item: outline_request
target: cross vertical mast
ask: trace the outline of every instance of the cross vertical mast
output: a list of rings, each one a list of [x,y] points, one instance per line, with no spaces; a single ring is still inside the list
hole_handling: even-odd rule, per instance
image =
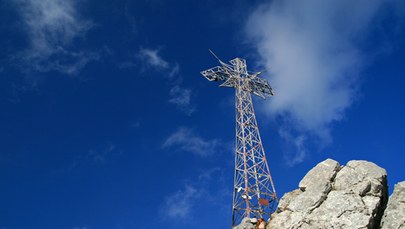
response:
[[[263,98],[273,95],[273,90],[266,80],[256,77],[261,73],[248,73],[245,59],[238,58],[231,60],[230,65],[223,62],[214,54],[222,65],[200,72],[210,81],[224,81],[220,86],[235,88],[236,126],[236,143],[235,162],[234,181],[233,198],[232,221],[233,226],[241,222],[244,217],[252,217],[268,219],[273,211],[277,200],[276,193],[261,140],[252,102],[251,93],[255,94]]]

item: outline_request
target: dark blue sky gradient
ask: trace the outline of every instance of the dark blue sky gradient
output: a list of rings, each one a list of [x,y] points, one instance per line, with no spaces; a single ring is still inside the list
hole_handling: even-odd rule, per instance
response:
[[[0,3],[0,178],[0,229],[50,228],[70,229],[135,228],[229,228],[231,223],[231,208],[233,180],[234,105],[234,91],[205,80],[198,72],[218,64],[206,49],[212,48],[225,62],[237,56],[246,58],[252,70],[259,70],[260,58],[244,33],[245,24],[250,14],[262,1],[204,1],[200,2],[180,1],[88,1],[82,3],[76,0],[75,9],[82,20],[92,21],[91,28],[82,32],[69,42],[57,44],[69,51],[91,53],[97,56],[73,74],[55,70],[35,70],[19,56],[29,49],[31,42],[18,1],[7,1]],[[388,48],[376,53],[361,72],[356,101],[346,110],[343,121],[330,123],[333,143],[322,148],[318,147],[316,140],[307,145],[308,156],[303,162],[291,167],[285,163],[284,151],[291,151],[292,147],[284,143],[277,131],[280,123],[264,113],[263,101],[255,98],[258,123],[272,174],[279,197],[297,187],[299,181],[312,166],[327,158],[332,158],[343,164],[352,159],[369,160],[385,168],[389,175],[388,181],[391,193],[394,184],[405,179],[403,169],[405,142],[405,105],[405,66],[405,30],[398,17],[387,15],[384,20],[383,30],[373,27],[368,42],[359,48],[367,54],[385,44]],[[165,147],[168,137],[182,128],[189,130],[189,139],[203,139],[215,153],[199,155],[181,147],[187,139]],[[190,102],[183,109],[170,102],[170,90],[177,85],[191,92]],[[155,50],[168,67],[149,66],[139,53],[143,50]],[[73,56],[65,57],[56,55],[45,59],[46,63],[61,61],[67,65],[75,61]],[[169,211],[174,211],[170,200],[179,200],[182,195],[185,202],[179,204],[184,212],[170,215]],[[170,77],[170,72],[178,64],[179,72]],[[196,110],[189,115],[183,110],[191,107]]]

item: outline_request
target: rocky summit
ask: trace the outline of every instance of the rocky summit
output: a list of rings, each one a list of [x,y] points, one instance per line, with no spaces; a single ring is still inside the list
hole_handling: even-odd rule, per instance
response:
[[[357,160],[349,161],[346,166],[341,166],[336,160],[328,159],[320,163],[310,170],[300,182],[297,189],[285,194],[279,201],[278,208],[272,215],[267,224],[266,229],[318,229],[340,228],[355,229],[364,228],[405,229],[405,182],[401,182],[396,185],[392,196],[388,199],[387,173],[384,169],[371,162]],[[242,223],[235,228],[241,229],[258,228],[255,220],[244,219]]]

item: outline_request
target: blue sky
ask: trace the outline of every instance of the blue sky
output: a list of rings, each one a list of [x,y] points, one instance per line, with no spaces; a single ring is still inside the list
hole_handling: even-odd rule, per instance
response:
[[[333,158],[343,164],[352,159],[369,160],[387,169],[390,193],[394,184],[405,179],[403,168],[405,141],[405,106],[405,65],[405,4],[400,1],[387,0],[361,1],[246,1],[183,1],[141,0],[137,1],[8,0],[0,2],[0,203],[0,229],[51,228],[71,229],[126,228],[229,228],[231,223],[234,135],[234,91],[207,81],[198,73],[218,64],[207,50],[212,49],[225,61],[238,57],[246,58],[250,71],[261,71],[276,91],[276,96],[264,101],[259,98],[254,99],[259,127],[278,196],[296,188],[299,181],[312,166],[327,158]]]

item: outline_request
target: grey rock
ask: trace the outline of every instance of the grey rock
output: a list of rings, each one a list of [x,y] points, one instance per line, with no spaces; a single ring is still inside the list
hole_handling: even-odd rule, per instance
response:
[[[331,159],[327,159],[317,165],[306,174],[299,184],[300,188],[288,193],[280,199],[278,210],[271,216],[266,229],[273,229],[336,228],[378,228],[387,199],[386,171],[373,163],[366,161],[349,161],[346,166],[341,167],[338,162]]]
[[[370,216],[367,214],[367,210],[362,201],[361,197],[350,192],[344,191],[331,191],[328,195],[328,197],[320,207],[314,210],[311,216],[310,220],[316,225],[325,225],[325,228],[333,227],[336,228],[367,228],[369,221]]]
[[[393,193],[390,198],[382,220],[381,223],[381,228],[384,229],[404,229],[405,227],[405,181],[404,181],[395,185]]]
[[[290,202],[294,200],[297,196],[298,196],[303,192],[299,189],[295,189],[297,190],[294,190],[285,194],[280,200],[278,206],[277,211],[281,212],[282,211],[287,210],[288,205],[289,207]]]
[[[295,212],[289,210],[285,210],[275,214],[273,214],[269,221],[267,225],[267,229],[292,229],[301,228],[300,226],[303,224],[304,216],[303,214]]]
[[[304,178],[300,181],[299,186],[299,188],[303,191],[314,189],[319,190],[320,188],[322,192],[326,192],[331,189],[330,188],[330,183],[333,179],[340,168],[340,164],[338,162],[331,159],[328,159],[320,163],[309,171]]]
[[[335,176],[340,167],[339,163],[331,159],[327,159],[319,164],[309,171],[299,184],[299,188],[302,192],[294,198],[289,201],[287,208],[294,212],[308,213],[321,204],[326,198],[327,193],[332,189],[331,182]]]
[[[337,175],[335,179],[334,185],[334,189],[339,190],[349,190],[361,196],[364,196],[368,194],[373,195],[380,196],[384,190],[384,183],[387,175],[385,169],[378,166],[371,162],[365,161],[350,161]]]
[[[313,190],[310,190],[303,192],[295,198],[290,202],[287,208],[292,211],[295,212],[300,212],[304,214],[309,213],[314,209],[320,205],[326,198],[327,192],[323,192],[319,190]]]
[[[255,229],[255,227],[254,223],[253,223],[251,218],[246,218],[248,217],[244,218],[240,224],[232,228],[235,229]],[[255,219],[257,223],[257,219],[253,218],[253,222]]]

